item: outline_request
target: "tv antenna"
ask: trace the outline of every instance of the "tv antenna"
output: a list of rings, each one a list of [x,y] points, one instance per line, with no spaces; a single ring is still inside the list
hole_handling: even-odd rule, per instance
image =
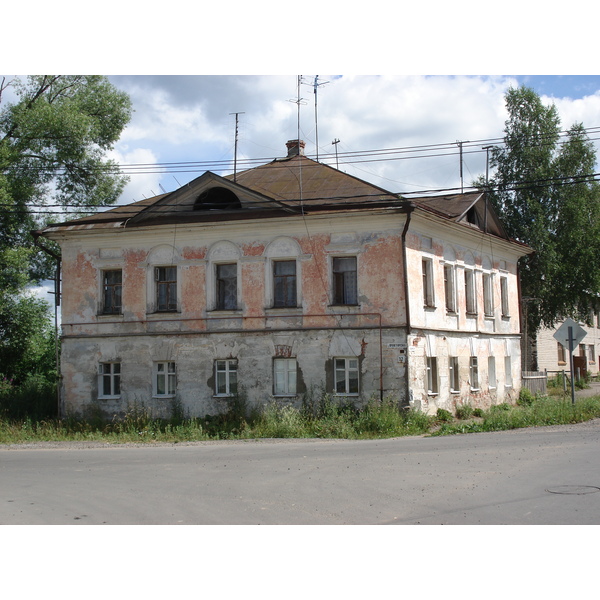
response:
[[[297,99],[293,99],[289,101],[297,104],[297,138],[299,144],[300,138],[300,106],[307,103],[301,98],[300,93],[300,87],[302,83],[302,75],[297,75]]]
[[[235,130],[234,153],[234,166],[233,181],[236,182],[237,160],[238,133],[238,118],[240,114],[246,114],[243,112],[236,112],[234,113],[230,113],[230,115],[235,115]]]
[[[313,83],[314,93],[314,97],[315,101],[314,105],[315,123],[316,150],[316,160],[319,160],[318,127],[317,104],[317,97],[318,87],[329,83],[328,81],[318,82],[318,75],[316,75],[314,79],[314,85]]]

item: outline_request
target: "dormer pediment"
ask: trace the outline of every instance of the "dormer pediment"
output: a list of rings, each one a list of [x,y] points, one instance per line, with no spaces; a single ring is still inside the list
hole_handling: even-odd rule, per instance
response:
[[[281,209],[294,213],[289,207],[284,207],[280,202],[238,184],[211,172],[205,172],[204,174],[180,188],[164,196],[129,220],[127,227],[145,225],[158,221],[162,223],[170,222],[212,220],[219,215],[233,217],[237,213],[266,210]]]

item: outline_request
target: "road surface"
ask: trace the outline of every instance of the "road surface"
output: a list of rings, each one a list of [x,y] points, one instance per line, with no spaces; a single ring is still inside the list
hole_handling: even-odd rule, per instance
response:
[[[268,440],[161,445],[113,446],[98,444],[54,444],[0,447],[0,524],[369,524],[600,524],[600,419],[585,424],[443,437],[416,437],[371,441],[320,440]]]

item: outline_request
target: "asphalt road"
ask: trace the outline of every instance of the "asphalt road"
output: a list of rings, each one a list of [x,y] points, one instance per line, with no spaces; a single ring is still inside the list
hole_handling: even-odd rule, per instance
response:
[[[435,438],[419,437],[372,441],[278,440],[197,443],[154,446],[111,446],[76,444],[0,447],[0,524],[382,524],[600,524],[600,420],[576,425]]]

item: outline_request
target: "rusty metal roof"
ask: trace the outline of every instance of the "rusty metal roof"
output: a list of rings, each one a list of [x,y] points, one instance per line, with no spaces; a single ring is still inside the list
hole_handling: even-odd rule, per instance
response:
[[[295,154],[242,172],[221,177],[211,172],[207,172],[174,191],[93,215],[50,226],[43,230],[43,234],[63,231],[116,228],[149,225],[164,225],[183,222],[207,222],[287,216],[327,211],[370,210],[377,208],[391,208],[406,211],[413,207],[466,226],[473,227],[508,240],[500,221],[482,192],[405,199],[398,195],[300,154]],[[212,205],[208,211],[200,200],[206,192],[220,188],[237,200],[236,207]]]
[[[313,160],[303,155],[296,155],[290,158],[278,159],[264,165],[238,173],[235,177],[236,183],[290,205],[297,206],[301,204],[314,205],[321,203],[332,204],[346,204],[373,201],[398,201],[399,196],[327,165]],[[233,181],[234,176],[230,175],[225,178]]]

